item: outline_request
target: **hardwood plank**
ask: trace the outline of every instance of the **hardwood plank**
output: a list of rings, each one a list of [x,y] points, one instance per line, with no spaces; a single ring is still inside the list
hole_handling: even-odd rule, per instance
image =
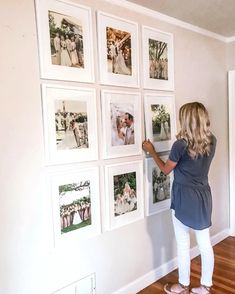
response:
[[[211,294],[230,294],[235,293],[235,237],[228,237],[213,247],[215,255],[215,265],[213,277],[213,286],[211,290]],[[169,282],[171,283],[177,282],[177,276],[178,278],[177,269],[139,292],[137,294],[157,294],[164,293],[163,288],[165,284]],[[195,287],[199,285],[200,281],[201,266],[200,255],[192,260],[191,265],[191,287]]]

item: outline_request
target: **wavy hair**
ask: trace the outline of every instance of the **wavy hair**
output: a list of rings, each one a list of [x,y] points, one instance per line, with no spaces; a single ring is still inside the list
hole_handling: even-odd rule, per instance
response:
[[[195,159],[200,155],[209,155],[211,143],[211,138],[212,134],[209,128],[210,126],[209,116],[207,111],[205,107],[202,103],[195,102],[185,104],[180,108],[179,112],[180,130],[176,137],[178,139],[184,139],[187,144],[187,149],[189,154],[191,158]]]

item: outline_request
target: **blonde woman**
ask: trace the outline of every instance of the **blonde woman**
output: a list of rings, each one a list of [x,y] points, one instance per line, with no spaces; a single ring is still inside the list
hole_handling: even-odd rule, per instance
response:
[[[208,183],[208,174],[211,162],[215,153],[216,143],[216,139],[209,129],[210,123],[207,111],[203,104],[196,102],[184,104],[179,110],[180,130],[169,154],[169,159],[165,162],[162,161],[156,152],[152,143],[148,140],[143,142],[143,149],[150,154],[163,173],[167,175],[174,169],[174,180],[172,190],[171,210],[173,208],[173,222],[177,245],[179,282],[176,284],[166,284],[163,290],[167,293],[191,293],[204,294],[211,293],[212,279],[214,264],[214,253],[210,242],[209,229],[211,225],[212,200],[210,187]],[[202,270],[201,274],[200,287],[189,290],[190,280],[190,237],[189,233],[190,229],[194,230],[201,255]]]

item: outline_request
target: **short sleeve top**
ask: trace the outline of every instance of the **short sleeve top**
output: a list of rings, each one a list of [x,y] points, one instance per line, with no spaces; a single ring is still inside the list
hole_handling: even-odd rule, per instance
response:
[[[208,174],[211,162],[214,156],[216,147],[216,139],[214,135],[212,135],[211,146],[209,155],[199,156],[195,159],[192,159],[188,154],[186,141],[182,139],[175,141],[170,152],[169,159],[177,164],[174,170],[174,179],[172,187],[172,193],[171,208],[175,210],[175,217],[187,226],[197,230],[201,230],[207,228],[211,225],[212,201],[211,190],[208,181]]]

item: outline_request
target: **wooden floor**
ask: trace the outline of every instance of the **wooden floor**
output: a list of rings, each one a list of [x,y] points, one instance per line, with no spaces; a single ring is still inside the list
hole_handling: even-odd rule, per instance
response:
[[[216,294],[228,294],[235,293],[235,237],[229,237],[214,246],[215,260],[215,266],[213,278],[213,285],[211,293]],[[163,288],[164,285],[169,282],[177,282],[177,270],[175,270],[146,288],[137,293],[140,294],[157,294],[164,293]],[[199,286],[200,280],[200,257],[196,257],[196,258],[192,260],[191,267],[191,287]]]

